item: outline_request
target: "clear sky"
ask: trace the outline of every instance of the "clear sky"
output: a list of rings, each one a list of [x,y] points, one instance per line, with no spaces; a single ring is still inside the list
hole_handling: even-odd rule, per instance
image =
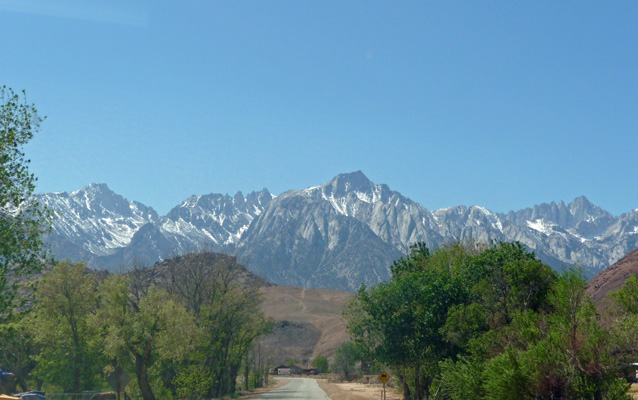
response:
[[[273,194],[325,183],[338,173],[362,170],[373,182],[384,183],[430,209],[473,204],[504,212],[554,200],[570,201],[581,194],[616,215],[638,207],[638,1],[270,1],[0,0],[0,83],[25,92],[46,119],[38,136],[25,148],[39,179],[38,192],[74,191],[90,183],[107,183],[116,193],[151,206],[163,214],[192,194],[249,192],[267,187]]]

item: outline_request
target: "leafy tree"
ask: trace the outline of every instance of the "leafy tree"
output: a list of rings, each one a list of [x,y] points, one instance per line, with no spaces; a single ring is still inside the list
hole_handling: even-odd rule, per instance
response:
[[[183,361],[194,351],[199,332],[190,313],[164,290],[155,286],[151,287],[143,293],[132,293],[128,279],[120,275],[113,275],[106,278],[100,288],[101,306],[94,323],[99,326],[103,339],[102,343],[104,352],[109,358],[114,359],[125,368],[134,371],[141,395],[144,400],[155,400],[155,396],[151,383],[150,369],[161,360]],[[189,374],[183,374],[182,380],[186,386],[190,387],[192,380]],[[193,384],[197,387],[207,380],[203,379]]]
[[[206,398],[206,396],[212,384],[212,379],[210,371],[201,364],[193,364],[187,366],[179,373],[175,379],[176,388],[176,393],[179,398],[200,399]]]
[[[407,257],[394,264],[392,280],[368,289],[363,286],[345,312],[351,336],[367,358],[373,358],[396,369],[406,397],[414,395],[415,399],[427,398],[432,384],[438,373],[438,362],[451,354],[455,349],[444,340],[443,332],[448,308],[463,302],[467,295],[461,276],[455,272],[457,257],[465,259],[466,253],[453,246],[431,254],[422,247],[418,247]],[[448,252],[454,252],[455,257],[449,257]]]
[[[621,316],[638,315],[638,279],[635,275],[631,275],[624,283],[622,287],[617,291],[609,293],[608,297],[613,305],[617,307],[618,314]]]
[[[465,399],[625,399],[627,384],[618,378],[631,357],[635,357],[638,339],[638,279],[631,279],[619,293],[612,296],[622,318],[610,326],[602,324],[596,307],[585,293],[585,281],[577,271],[571,270],[560,276],[538,260],[519,243],[499,243],[489,247],[469,249],[456,244],[431,252],[422,246],[413,246],[409,254],[393,264],[391,281],[368,288],[362,287],[344,312],[351,336],[365,355],[390,366],[403,384],[405,398],[419,399],[426,398]]]
[[[561,275],[552,285],[545,302],[546,306],[538,310],[530,309],[519,309],[510,314],[510,324],[494,326],[471,339],[467,348],[468,356],[460,356],[457,361],[450,359],[442,363],[442,385],[449,399],[596,399],[626,399],[627,382],[617,379],[624,363],[619,360],[617,341],[611,331],[601,323],[595,306],[585,293],[585,281],[578,272],[572,270]]]
[[[40,206],[33,196],[36,178],[28,169],[29,161],[23,151],[23,146],[29,142],[38,131],[42,119],[38,117],[35,106],[26,102],[26,94],[19,95],[3,85],[0,89],[0,316],[6,318],[14,306],[16,287],[10,284],[6,276],[10,267],[18,274],[33,272],[43,264],[46,248],[42,245],[41,236],[50,227],[50,214]]]
[[[290,358],[287,362],[286,365],[291,366],[291,365],[295,365],[299,363],[299,361],[293,357],[294,358]]]
[[[357,358],[357,353],[356,346],[350,342],[346,342],[339,347],[336,351],[332,366],[332,371],[338,373],[344,379],[349,379],[349,375],[353,372],[355,362]]]
[[[323,373],[327,372],[329,367],[329,363],[327,357],[326,357],[322,355],[318,355],[312,362],[313,367],[318,369],[319,373]]]
[[[202,340],[198,342],[197,351],[202,355],[202,359],[193,360],[193,363],[202,363],[210,372],[212,379],[207,396],[219,397],[235,391],[237,377],[244,363],[244,374],[249,374],[250,360],[249,354],[256,339],[272,330],[272,322],[266,319],[259,309],[261,299],[258,287],[242,283],[241,274],[242,267],[238,265],[235,258],[222,255],[201,254],[187,262],[182,262],[170,270],[168,290],[182,300],[196,317],[196,322],[202,332]],[[179,366],[172,368],[177,371]]]
[[[0,351],[1,359],[0,364],[5,368],[14,373],[16,382],[20,387],[23,392],[28,391],[27,379],[36,366],[35,358],[39,352],[39,349],[33,338],[31,318],[27,313],[19,313],[10,321],[0,325]]]
[[[34,339],[40,346],[40,352],[36,358],[38,375],[46,382],[60,387],[67,392],[78,393],[84,390],[95,388],[101,367],[105,361],[101,360],[96,331],[89,322],[90,317],[97,311],[97,286],[94,277],[88,273],[85,265],[81,263],[74,264],[62,261],[51,270],[46,272],[37,286],[37,304],[34,311]]]

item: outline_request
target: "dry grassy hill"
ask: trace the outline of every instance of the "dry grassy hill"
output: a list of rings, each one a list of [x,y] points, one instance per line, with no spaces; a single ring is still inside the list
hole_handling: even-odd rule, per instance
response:
[[[275,328],[273,333],[261,340],[260,351],[270,365],[281,364],[293,358],[301,365],[309,365],[317,355],[323,355],[331,359],[336,349],[343,343],[349,340],[344,322],[341,318],[343,309],[354,294],[349,292],[274,285],[249,271],[233,257],[218,253],[201,253],[175,257],[146,268],[139,269],[129,272],[146,285],[156,285],[167,286],[170,282],[172,273],[179,275],[193,273],[200,273],[209,269],[228,269],[236,282],[251,287],[260,287],[263,300],[262,309],[266,316],[275,320]],[[36,274],[23,277],[16,277],[10,273],[10,283],[34,281],[42,275]],[[90,270],[100,280],[104,279],[106,272]]]
[[[260,287],[263,300],[262,309],[266,316],[275,320],[275,328],[272,334],[262,339],[259,347],[262,354],[271,365],[282,364],[293,358],[301,365],[309,365],[318,354],[330,358],[341,344],[349,340],[344,323],[341,318],[343,308],[354,295],[353,293],[334,290],[314,289],[274,285],[249,271],[233,257],[218,253],[204,253],[180,256],[157,263],[151,267],[136,272],[149,281],[161,285],[170,282],[171,271],[178,274],[187,273],[207,268],[220,269],[228,268],[236,280],[245,286]]]
[[[638,274],[638,250],[634,250],[615,263],[604,270],[588,282],[588,286],[587,291],[595,302],[601,303],[604,299],[608,292],[616,291],[620,289],[626,280],[632,275]]]
[[[353,298],[353,293],[334,290],[314,289],[285,286],[270,286],[262,288],[263,300],[262,309],[266,315],[276,321],[275,331],[261,342],[265,351],[272,356],[272,364],[280,364],[294,358],[304,365],[309,364],[318,355],[323,355],[331,358],[338,347],[343,343],[349,340],[345,327],[345,323],[341,317],[344,306]]]

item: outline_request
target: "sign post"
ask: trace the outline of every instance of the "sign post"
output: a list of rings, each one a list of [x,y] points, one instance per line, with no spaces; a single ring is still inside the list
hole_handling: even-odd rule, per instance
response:
[[[118,400],[120,399],[120,395],[123,390],[128,384],[130,382],[131,378],[118,364],[114,371],[107,377],[107,381],[109,384],[112,390],[116,392],[116,397]]]
[[[382,371],[378,378],[383,384],[383,387],[382,400],[386,400],[386,383],[390,378],[390,376],[384,371]]]

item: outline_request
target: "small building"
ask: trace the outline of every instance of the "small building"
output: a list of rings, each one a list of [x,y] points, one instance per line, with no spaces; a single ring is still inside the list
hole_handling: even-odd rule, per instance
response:
[[[303,368],[302,368],[294,364],[289,367],[292,375],[301,375],[303,372]]]
[[[277,375],[292,375],[291,368],[285,365],[280,365],[274,369],[274,373]]]
[[[301,372],[305,375],[318,375],[319,373],[319,369],[317,368],[306,368],[308,369],[303,369],[303,372]]]

